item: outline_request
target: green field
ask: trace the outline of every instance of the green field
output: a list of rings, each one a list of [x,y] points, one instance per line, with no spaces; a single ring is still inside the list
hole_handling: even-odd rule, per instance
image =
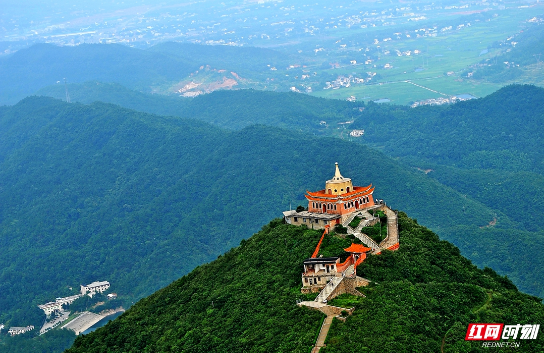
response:
[[[471,66],[487,59],[491,60],[507,49],[492,47],[493,43],[503,41],[527,26],[527,19],[533,17],[537,11],[541,11],[541,5],[536,5],[530,8],[519,8],[496,11],[484,21],[475,21],[461,29],[450,31],[446,34],[416,38],[407,38],[402,29],[397,29],[399,36],[385,42],[376,34],[379,43],[373,44],[373,48],[378,50],[378,59],[367,65],[364,64],[363,52],[343,52],[344,59],[357,60],[357,65],[345,65],[335,69],[320,70],[320,74],[330,76],[352,76],[366,78],[368,72],[376,72],[378,80],[374,79],[366,84],[353,84],[349,87],[341,87],[337,89],[315,90],[312,94],[321,97],[337,99],[346,99],[351,96],[355,96],[357,100],[374,100],[386,98],[397,104],[406,104],[415,101],[467,93],[480,97],[487,95],[510,83],[521,81],[538,85],[544,84],[544,72],[543,65],[524,68],[526,73],[520,80],[491,83],[469,79],[465,76]],[[397,56],[397,51],[404,53],[411,51],[410,55]],[[383,68],[388,63],[391,67]],[[440,23],[434,26],[440,28]]]

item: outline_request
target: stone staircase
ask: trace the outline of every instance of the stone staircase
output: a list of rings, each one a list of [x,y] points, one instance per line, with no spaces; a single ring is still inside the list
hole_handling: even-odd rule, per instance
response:
[[[343,276],[346,277],[350,277],[354,275],[355,271],[355,269],[354,264],[350,264],[347,269],[343,272]]]
[[[358,212],[353,212],[346,218],[344,222],[342,222],[342,226],[347,227],[352,228],[350,227],[349,227],[349,223],[360,213]]]
[[[379,245],[381,248],[386,249],[398,243],[399,243],[398,226],[398,218],[396,213],[387,207],[383,210],[387,217],[387,236]]]
[[[312,350],[311,353],[318,353],[322,347],[325,347],[325,340],[326,338],[334,317],[334,315],[326,315],[328,316],[324,320],[317,339],[316,344]]]
[[[372,220],[373,219],[363,219],[359,224],[354,230],[354,233],[361,233],[362,228],[369,226]]]
[[[357,238],[364,244],[368,247],[372,248],[374,254],[375,253],[380,251],[380,245],[367,235],[363,233],[353,233],[353,235]]]
[[[338,285],[342,282],[343,278],[341,277],[333,277],[325,287],[314,300],[316,302],[322,303],[329,298],[330,295]]]

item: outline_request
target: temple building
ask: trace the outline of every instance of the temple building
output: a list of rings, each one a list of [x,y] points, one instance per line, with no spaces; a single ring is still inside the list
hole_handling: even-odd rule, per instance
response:
[[[334,177],[325,183],[325,189],[314,192],[307,191],[305,196],[308,200],[308,206],[307,211],[298,212],[294,211],[287,211],[283,212],[286,222],[295,225],[300,225],[304,224],[313,229],[324,229],[327,225],[332,227],[343,222],[350,214],[356,211],[374,206],[374,201],[373,196],[374,188],[370,185],[365,187],[353,186],[350,178],[346,178],[341,175],[337,162]]]

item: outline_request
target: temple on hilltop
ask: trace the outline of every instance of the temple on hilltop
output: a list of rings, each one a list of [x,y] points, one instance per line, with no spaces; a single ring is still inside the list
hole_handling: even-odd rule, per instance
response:
[[[382,200],[373,200],[374,188],[370,185],[363,187],[353,186],[351,179],[342,176],[336,162],[335,176],[331,179],[326,181],[324,189],[316,192],[307,191],[308,206],[307,210],[289,211],[283,212],[286,223],[294,225],[304,225],[314,229],[324,229],[323,233],[312,255],[303,262],[304,271],[302,275],[302,293],[320,292],[315,302],[324,303],[338,295],[347,292],[357,295],[362,295],[354,288],[367,285],[369,281],[356,275],[356,268],[370,255],[379,255],[382,250],[396,251],[399,247],[399,239],[397,218],[397,212],[388,207]],[[320,254],[322,242],[326,236],[335,236],[341,238],[346,238],[343,234],[329,235],[330,231],[340,224],[358,241],[345,248],[344,252],[349,254],[343,263],[339,257],[324,257]],[[382,226],[380,226],[380,234],[367,235],[371,227],[383,222],[387,231],[382,232]]]
[[[314,192],[307,191],[305,196],[308,200],[308,204],[307,211],[298,212],[294,211],[287,211],[283,212],[286,222],[295,225],[302,225],[304,224],[313,229],[324,229],[327,225],[333,227],[344,222],[353,212],[371,207],[375,205],[373,197],[374,188],[370,185],[365,187],[353,186],[351,179],[342,176],[339,169],[338,163],[336,163],[336,168],[334,177],[325,183],[325,189]]]

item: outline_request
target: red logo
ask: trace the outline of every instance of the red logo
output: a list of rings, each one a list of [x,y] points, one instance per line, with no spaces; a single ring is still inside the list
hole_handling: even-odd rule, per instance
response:
[[[471,323],[468,327],[466,335],[465,340],[500,340],[502,331],[505,324],[489,323]]]

